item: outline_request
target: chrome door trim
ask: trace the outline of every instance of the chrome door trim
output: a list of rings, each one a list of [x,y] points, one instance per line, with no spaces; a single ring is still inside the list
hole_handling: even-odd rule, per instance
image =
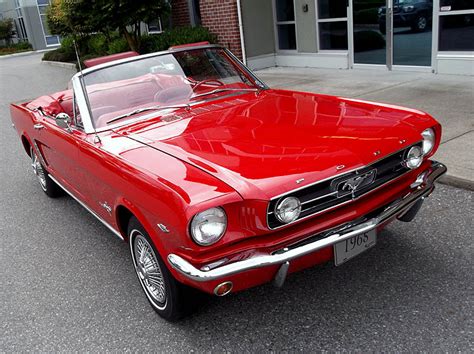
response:
[[[60,187],[69,195],[75,200],[85,209],[90,213],[96,218],[105,226],[116,236],[121,240],[124,241],[124,239],[122,235],[114,228],[108,223],[104,220],[91,209],[83,202],[79,199],[71,192],[56,179],[50,174],[48,172],[48,176]]]
[[[77,104],[82,120],[83,127],[86,134],[90,134],[95,133],[95,130],[92,121],[91,113],[90,113],[88,101],[85,89],[82,83],[83,81],[83,75],[75,74],[72,79],[73,92],[76,98]]]

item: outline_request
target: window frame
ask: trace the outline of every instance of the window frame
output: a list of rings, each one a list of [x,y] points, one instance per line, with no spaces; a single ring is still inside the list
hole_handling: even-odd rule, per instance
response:
[[[273,17],[274,27],[274,31],[275,49],[277,53],[283,53],[281,54],[289,53],[293,54],[298,52],[298,36],[296,16],[296,7],[295,0],[291,0],[293,1],[294,17],[293,21],[278,21],[277,15],[276,2],[278,0],[272,0]],[[280,49],[279,44],[278,25],[290,25],[293,24],[295,28],[295,39],[296,49]]]
[[[157,19],[159,26],[160,30],[158,31],[156,31],[150,30],[149,23],[146,23],[147,31],[147,33],[152,35],[155,34],[160,34],[164,32],[161,19],[159,16]]]
[[[46,30],[44,26],[43,18],[47,19],[46,18],[46,13],[45,11],[42,15],[40,8],[46,8],[50,6],[52,1],[48,0],[48,4],[40,4],[39,5],[38,0],[35,0],[36,7],[38,12],[39,20],[40,18],[41,27],[46,48],[47,47],[56,47],[60,46],[61,43],[60,38],[58,35],[46,34]],[[48,44],[47,38],[56,38],[58,43],[54,44]]]
[[[443,7],[439,1],[438,3],[438,7],[432,16],[436,16],[437,11],[438,19],[436,33],[436,51],[438,55],[458,55],[462,56],[469,55],[467,56],[474,55],[474,48],[471,50],[462,51],[442,50],[439,49],[440,39],[440,34],[441,28],[440,21],[441,17],[445,16],[468,15],[474,15],[474,9],[458,10],[442,10]]]
[[[326,53],[349,53],[349,36],[351,35],[349,32],[349,18],[347,13],[348,9],[346,7],[346,17],[324,18],[320,18],[319,13],[319,0],[314,0],[316,23],[315,22],[316,30],[316,44],[317,52]],[[320,28],[319,23],[331,23],[334,22],[346,22],[348,49],[321,49]],[[349,0],[347,2],[351,1],[353,0]]]

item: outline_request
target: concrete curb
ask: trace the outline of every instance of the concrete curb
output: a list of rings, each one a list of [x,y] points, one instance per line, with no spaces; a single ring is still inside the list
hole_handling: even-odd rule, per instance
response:
[[[447,185],[458,188],[474,191],[474,181],[459,177],[454,176],[447,174],[443,176],[438,180],[439,183]]]
[[[15,53],[11,54],[5,55],[0,56],[0,60],[14,57],[22,56],[34,54],[37,52],[35,51],[26,51],[24,52]]]
[[[76,64],[72,63],[61,62],[53,61],[42,61],[42,63],[51,66],[60,67],[70,69],[76,69]]]
[[[16,53],[5,55],[0,56],[0,60],[14,57],[30,55],[42,53],[47,52],[58,48],[54,48],[52,49],[46,49],[34,51],[28,51],[17,53]]]

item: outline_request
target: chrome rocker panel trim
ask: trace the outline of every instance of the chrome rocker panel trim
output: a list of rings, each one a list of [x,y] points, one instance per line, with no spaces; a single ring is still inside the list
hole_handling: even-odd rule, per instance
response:
[[[105,226],[116,236],[121,240],[124,241],[124,239],[122,235],[114,228],[108,223],[104,220],[91,209],[84,203],[80,200],[71,192],[56,179],[50,174],[48,172],[48,176],[60,187],[69,195],[76,201],[85,209],[90,213],[97,219]]]
[[[378,215],[369,220],[347,229],[347,222],[340,226],[332,229],[336,233],[326,237],[304,245],[290,249],[285,248],[270,255],[259,256],[221,266],[208,271],[203,271],[198,269],[181,257],[175,254],[169,254],[167,258],[170,265],[181,274],[194,281],[203,282],[223,278],[234,274],[253,269],[274,265],[280,265],[291,260],[319,250],[350,238],[359,234],[367,232],[374,229],[387,220],[407,210],[419,200],[428,196],[434,190],[434,182],[446,172],[447,168],[443,164],[433,161],[431,166],[426,170],[431,172],[425,178],[425,183],[417,187],[401,198],[396,200],[390,204]]]

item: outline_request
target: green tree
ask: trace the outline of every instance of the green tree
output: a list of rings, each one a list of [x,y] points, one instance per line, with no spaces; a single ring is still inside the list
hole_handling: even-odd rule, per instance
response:
[[[13,20],[11,19],[7,19],[3,20],[0,20],[0,40],[5,40],[8,46],[10,43],[10,41],[13,36],[14,32]]]
[[[117,30],[127,41],[131,50],[137,51],[140,47],[141,37],[140,24],[143,22],[149,22],[160,17],[168,16],[169,10],[169,3],[165,0],[57,0],[53,0],[52,4],[48,10],[47,17],[50,30],[54,33],[64,35],[72,35],[77,38],[95,32],[103,32],[108,38],[110,32]]]

